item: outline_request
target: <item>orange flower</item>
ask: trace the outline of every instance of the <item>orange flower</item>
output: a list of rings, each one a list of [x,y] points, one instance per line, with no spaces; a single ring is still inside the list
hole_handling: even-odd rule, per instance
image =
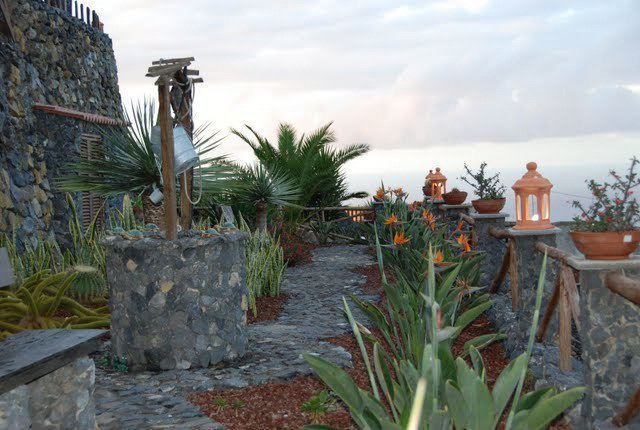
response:
[[[462,220],[460,220],[457,225],[456,229],[456,233],[458,231],[461,231],[462,228],[464,223]]]
[[[435,257],[434,262],[437,265],[443,262],[443,255],[441,250],[438,250]]]
[[[461,234],[458,238],[457,240],[458,244],[462,245],[464,249],[463,253],[464,252],[469,252],[471,251],[471,247],[469,243],[468,237],[464,234]]]
[[[391,214],[384,222],[384,224],[392,226],[396,223],[398,222],[397,216],[395,214]]]
[[[434,230],[435,232],[436,223],[436,219],[434,215],[430,212],[424,209],[423,209],[422,213],[422,217],[429,225],[433,232]]]
[[[382,188],[378,188],[376,192],[376,197],[380,199],[384,199],[385,195],[385,190]]]
[[[393,241],[395,245],[400,245],[400,246],[404,245],[409,242],[410,238],[409,237],[405,238],[404,231],[400,231],[402,232],[396,232],[394,236]]]
[[[401,187],[398,188],[392,191],[397,195],[401,195],[404,194],[403,188]]]

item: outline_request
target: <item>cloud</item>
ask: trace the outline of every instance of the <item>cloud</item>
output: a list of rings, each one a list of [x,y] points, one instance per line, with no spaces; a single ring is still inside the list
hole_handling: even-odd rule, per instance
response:
[[[136,1],[115,0],[99,6],[101,17],[114,41],[122,93],[126,99],[154,91],[153,82],[143,76],[151,61],[161,57],[193,55],[206,83],[198,87],[196,109],[198,121],[210,120],[223,129],[248,123],[269,134],[279,121],[292,121],[299,129],[310,129],[334,119],[340,141],[366,141],[377,148],[421,147],[479,142],[505,142],[526,144],[533,139],[561,138],[601,133],[632,133],[640,130],[640,56],[634,55],[640,35],[640,6],[635,2],[524,0],[519,2],[466,0],[406,2],[391,8],[387,1],[348,2],[325,0],[316,2],[262,1]]]

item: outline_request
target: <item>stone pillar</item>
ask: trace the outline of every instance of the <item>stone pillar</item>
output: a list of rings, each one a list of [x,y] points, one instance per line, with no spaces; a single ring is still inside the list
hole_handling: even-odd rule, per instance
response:
[[[520,347],[524,350],[530,333],[535,307],[537,286],[544,255],[535,249],[535,243],[539,241],[555,248],[557,235],[561,230],[556,228],[544,230],[508,230],[515,238],[517,249],[518,277],[518,287],[517,310],[514,310],[517,316],[516,332],[515,336]],[[549,257],[547,263],[544,291],[540,313],[541,317],[552,294],[557,270],[557,262]],[[548,330],[552,333],[557,333],[557,315],[555,313]]]
[[[500,267],[506,248],[504,242],[495,238],[489,234],[489,229],[493,227],[500,229],[505,229],[505,219],[509,215],[505,213],[493,214],[485,214],[471,213],[471,217],[474,219],[475,223],[474,229],[477,242],[476,247],[477,250],[485,252],[486,256],[481,264],[480,271],[480,286],[484,286],[489,287]]]
[[[147,237],[136,241],[124,240],[118,237],[110,237],[102,241],[106,249],[106,268],[109,285],[112,322],[111,334],[114,356],[126,358],[129,369],[167,370],[177,368],[206,367],[224,360],[231,360],[244,354],[247,343],[246,321],[247,297],[245,254],[245,233],[237,232],[211,238],[185,237],[172,241]]]
[[[621,272],[634,279],[640,279],[640,258],[615,261],[586,260],[582,258],[573,257],[568,262],[571,266],[580,271],[580,309],[582,354],[585,383],[587,390],[582,406],[582,415],[585,420],[585,428],[593,429],[612,428],[611,419],[622,411],[634,392],[640,387],[640,307],[605,287],[603,279],[608,271]],[[640,429],[640,414],[624,428]]]
[[[460,212],[468,216],[471,205],[467,204],[455,205],[440,204],[434,205],[437,210],[435,214],[437,216],[445,223],[449,226],[449,233],[452,233],[456,228],[460,220],[459,216]]]

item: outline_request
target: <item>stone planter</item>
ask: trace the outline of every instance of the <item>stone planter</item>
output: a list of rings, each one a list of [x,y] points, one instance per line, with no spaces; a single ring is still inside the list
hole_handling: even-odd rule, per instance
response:
[[[595,260],[621,260],[626,259],[637,249],[640,242],[640,230],[633,230],[622,232],[582,232],[574,231],[570,232],[571,237],[577,249],[584,254],[586,259]]]
[[[478,199],[471,202],[473,206],[477,213],[484,214],[498,214],[504,208],[506,201],[505,197],[501,199],[496,199],[486,200]]]
[[[165,370],[177,368],[205,367],[223,360],[230,360],[244,354],[247,342],[246,321],[247,293],[245,267],[245,233],[236,232],[212,238],[184,237],[174,241],[152,238],[130,241],[117,237],[105,238],[107,277],[109,283],[113,355],[126,358],[130,370]]]

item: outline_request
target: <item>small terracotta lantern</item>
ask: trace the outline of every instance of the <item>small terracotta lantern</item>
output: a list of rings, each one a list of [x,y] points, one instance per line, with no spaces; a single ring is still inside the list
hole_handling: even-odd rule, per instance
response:
[[[529,162],[526,166],[528,171],[524,174],[522,178],[516,181],[512,188],[515,192],[516,198],[516,224],[513,229],[528,230],[541,230],[555,228],[550,222],[550,191],[553,186],[551,182],[536,171],[538,165],[534,162]]]
[[[446,182],[447,178],[441,172],[438,166],[434,174],[430,169],[430,172],[426,178],[431,184],[431,194],[432,202],[443,202],[444,200],[442,194],[446,192]]]

